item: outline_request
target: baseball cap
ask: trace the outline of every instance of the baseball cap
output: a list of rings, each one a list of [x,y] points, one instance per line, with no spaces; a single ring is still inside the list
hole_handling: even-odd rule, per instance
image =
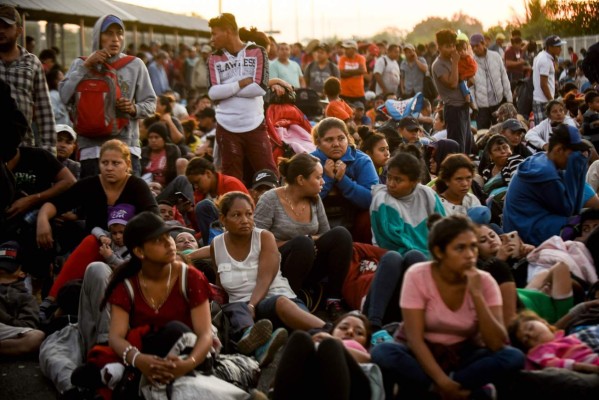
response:
[[[358,49],[357,42],[354,40],[346,40],[342,42],[342,47],[345,48],[352,48],[357,50]]]
[[[416,51],[414,45],[407,43],[409,44],[404,44],[403,49],[406,50],[404,49],[409,49],[413,51]]]
[[[252,182],[252,189],[256,189],[261,186],[267,186],[270,188],[276,188],[278,185],[278,179],[274,172],[268,169],[264,169],[256,172],[253,177]]]
[[[353,108],[358,109],[365,109],[365,108],[364,104],[360,101],[357,101],[352,104]]]
[[[485,40],[483,35],[481,34],[473,34],[470,38],[470,44],[473,45],[477,45],[481,43],[484,43]]]
[[[329,51],[330,53],[330,47],[325,43],[319,43],[314,49],[314,51],[321,50],[322,50],[328,53]]]
[[[502,33],[498,33],[496,36],[496,40],[498,39],[503,40],[507,39],[506,38],[504,34]]]
[[[508,129],[512,131],[512,132],[521,131],[526,131],[525,127],[516,119],[511,118],[504,121],[501,127],[501,131]]]
[[[554,128],[550,137],[550,141],[552,139],[560,143],[566,147],[575,151],[585,151],[589,150],[589,145],[583,141],[578,129],[572,126],[565,124],[561,124]]]
[[[467,215],[474,223],[482,225],[489,224],[491,219],[491,213],[489,208],[485,206],[475,206],[467,209]]]
[[[20,250],[20,247],[18,243],[14,241],[10,241],[4,243],[0,245],[0,269],[10,273],[13,273],[17,271],[20,265],[19,259],[18,255]]]
[[[229,27],[236,31],[238,30],[238,26],[234,15],[230,13],[223,13],[218,16],[210,19],[209,23],[209,27],[218,27],[222,28]]]
[[[124,25],[121,19],[113,15],[108,15],[103,21],[102,23],[101,30],[102,33],[106,31],[111,25],[116,24],[120,26],[124,31],[125,29]]]
[[[16,9],[12,6],[3,4],[4,5],[0,5],[0,18],[6,23],[10,25],[18,24],[16,25],[22,25],[22,20],[20,15]]]
[[[366,101],[370,101],[375,99],[376,97],[376,93],[373,91],[366,91],[364,96],[366,100]]]
[[[418,130],[422,130],[422,128],[416,119],[417,118],[411,117],[406,117],[402,119],[401,119],[398,125],[398,128],[403,129],[407,129],[408,131],[412,131],[418,129]]]
[[[372,55],[376,57],[379,56],[380,50],[378,46],[375,44],[373,43],[368,46],[368,52]]]
[[[108,221],[107,226],[110,226],[114,224],[118,224],[127,225],[128,221],[134,216],[135,212],[135,207],[130,204],[119,204],[117,205],[108,207]]]
[[[468,42],[468,37],[466,33],[462,32],[459,32],[456,37],[456,41],[461,41]]]
[[[131,251],[136,247],[142,246],[146,242],[178,228],[173,226],[168,226],[158,215],[148,211],[145,211],[133,217],[127,224],[124,233],[124,242],[127,248]]]
[[[210,45],[204,44],[201,48],[201,53],[212,53],[212,49]]]
[[[56,124],[55,127],[55,131],[57,134],[63,132],[67,132],[75,142],[77,139],[77,135],[73,128],[68,125],[64,124]]]
[[[564,41],[557,35],[552,35],[548,37],[547,37],[545,41],[546,48],[547,47],[554,47],[561,46],[566,44],[566,41]]]

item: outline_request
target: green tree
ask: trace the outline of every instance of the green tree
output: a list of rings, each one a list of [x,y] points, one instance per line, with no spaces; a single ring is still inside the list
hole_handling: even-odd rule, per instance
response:
[[[404,43],[407,33],[405,30],[400,29],[396,27],[387,27],[373,36],[372,35],[371,42],[382,42],[384,41],[390,44],[394,43],[397,44]]]
[[[550,22],[551,33],[558,34],[564,36],[575,36],[599,34],[599,1],[595,0],[578,1],[572,0],[547,0],[545,7],[545,11]]]
[[[413,31],[408,34],[406,38],[407,42],[415,44],[422,43],[427,43],[435,40],[435,33],[442,29],[447,29],[460,30],[466,34],[471,35],[477,32],[483,32],[482,23],[475,18],[459,12],[453,15],[451,19],[436,17],[430,17],[420,22],[414,27]]]
[[[525,2],[526,15],[526,19],[522,27],[522,33],[525,38],[542,39],[546,36],[549,29],[549,22],[546,16],[545,6],[541,0],[529,0]]]

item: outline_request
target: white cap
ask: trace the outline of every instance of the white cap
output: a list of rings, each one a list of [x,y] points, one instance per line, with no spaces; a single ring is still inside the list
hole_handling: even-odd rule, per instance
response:
[[[76,133],[71,126],[64,124],[56,124],[55,127],[55,131],[57,134],[61,132],[65,132],[69,133],[73,140],[76,141],[77,139],[77,135]]]

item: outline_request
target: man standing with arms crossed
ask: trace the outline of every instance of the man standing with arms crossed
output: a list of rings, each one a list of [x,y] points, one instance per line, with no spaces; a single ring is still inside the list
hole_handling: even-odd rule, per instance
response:
[[[263,109],[263,97],[266,92],[269,77],[268,60],[265,49],[252,43],[243,43],[239,37],[238,28],[234,15],[227,12],[209,20],[212,36],[212,41],[217,51],[210,56],[209,65],[210,88],[208,93],[211,99],[217,104],[216,111],[217,128],[216,137],[222,160],[222,173],[243,180],[244,172],[244,160],[248,160],[253,170],[249,177],[256,171],[267,169],[277,172],[265,123]]]

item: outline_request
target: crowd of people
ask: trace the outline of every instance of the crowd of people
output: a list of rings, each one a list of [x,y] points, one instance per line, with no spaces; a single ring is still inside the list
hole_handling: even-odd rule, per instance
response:
[[[0,7],[0,110],[6,123],[0,154],[0,353],[3,357],[39,353],[41,369],[64,399],[118,398],[319,399],[391,399],[395,398],[492,399],[511,391],[521,371],[556,367],[599,376],[599,43],[577,55],[558,35],[548,35],[540,52],[515,29],[505,49],[503,33],[492,39],[482,33],[440,30],[430,44],[357,42],[351,38],[332,45],[314,40],[307,45],[280,43],[254,28],[239,28],[234,15],[225,13],[210,20],[211,44],[141,46],[136,53],[124,43],[125,24],[113,14],[99,18],[93,29],[92,53],[75,59],[67,70],[56,63],[57,49],[45,49],[37,56],[16,43],[23,32],[22,19],[15,7]],[[282,352],[268,395],[255,389],[260,370],[268,366]],[[385,108],[405,109],[416,97],[423,107],[396,120]]]

